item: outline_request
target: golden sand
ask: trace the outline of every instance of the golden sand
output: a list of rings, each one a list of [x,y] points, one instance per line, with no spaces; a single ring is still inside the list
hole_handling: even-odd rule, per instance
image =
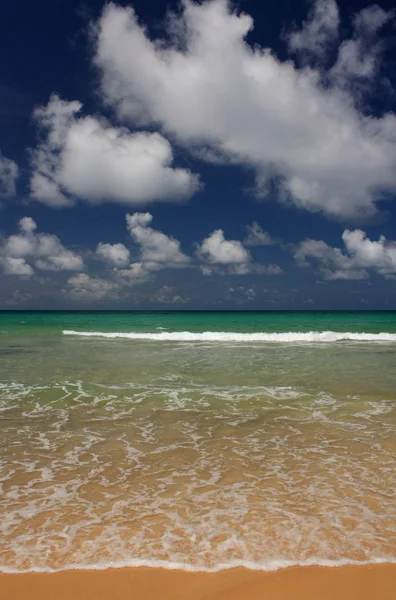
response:
[[[65,571],[52,574],[0,574],[0,596],[2,600],[120,600],[128,599],[145,600],[264,600],[396,600],[396,565],[371,565],[360,567],[351,566],[334,568],[318,567],[294,567],[270,573],[236,569],[215,574],[205,573],[190,573],[152,568],[137,568],[113,569],[102,571]]]

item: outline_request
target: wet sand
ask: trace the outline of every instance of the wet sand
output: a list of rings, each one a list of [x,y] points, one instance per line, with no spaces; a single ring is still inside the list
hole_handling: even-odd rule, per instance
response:
[[[396,565],[388,565],[353,566],[332,568],[320,567],[295,567],[269,573],[239,569],[235,569],[214,574],[202,573],[190,573],[152,568],[138,568],[112,569],[104,571],[65,571],[52,574],[0,574],[0,595],[3,600],[74,600],[122,600],[132,598],[139,600],[226,600],[261,600],[267,598],[271,600],[352,600],[394,600],[396,592]]]

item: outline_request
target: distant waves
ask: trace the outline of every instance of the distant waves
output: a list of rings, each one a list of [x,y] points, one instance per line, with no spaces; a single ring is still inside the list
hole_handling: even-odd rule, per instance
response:
[[[363,333],[328,331],[290,332],[267,333],[261,332],[250,333],[206,331],[202,332],[177,331],[173,332],[166,331],[160,333],[138,332],[111,332],[87,331],[63,330],[63,334],[69,336],[96,337],[112,339],[147,340],[155,341],[204,342],[264,342],[287,343],[305,343],[351,341],[358,342],[380,342],[391,343],[396,342],[396,333]]]

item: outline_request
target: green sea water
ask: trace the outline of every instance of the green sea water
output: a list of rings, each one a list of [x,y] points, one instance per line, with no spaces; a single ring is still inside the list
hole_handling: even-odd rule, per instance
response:
[[[295,564],[329,564],[396,561],[396,312],[0,312],[0,569],[4,571],[45,570],[143,564],[206,570],[216,570],[242,564],[248,567],[268,569]]]
[[[206,331],[243,332],[273,332],[342,331],[378,333],[383,332],[396,333],[396,311],[319,311],[267,311],[259,312],[231,311],[215,312],[209,311],[117,312],[23,312],[0,312],[0,331],[2,336],[37,334],[59,335],[64,329],[75,329],[84,331],[127,332],[131,331],[154,332],[162,328],[171,331],[181,331],[202,332]]]

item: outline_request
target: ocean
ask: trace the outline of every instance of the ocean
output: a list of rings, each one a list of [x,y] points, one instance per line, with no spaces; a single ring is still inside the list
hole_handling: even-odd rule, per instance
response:
[[[0,570],[4,572],[53,571],[66,569],[148,565],[214,572],[239,565],[254,569],[271,570],[290,565],[333,565],[396,562],[396,312],[1,312],[0,321]]]

